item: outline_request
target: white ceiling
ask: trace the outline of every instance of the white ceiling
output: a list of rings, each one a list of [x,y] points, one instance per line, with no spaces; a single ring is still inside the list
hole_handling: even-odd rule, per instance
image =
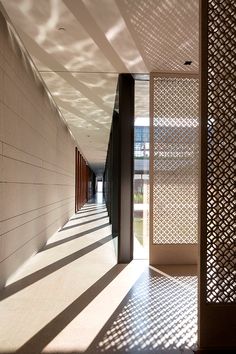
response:
[[[153,71],[164,72],[198,72],[198,12],[199,0],[1,0],[17,31],[33,59],[35,64],[61,111],[84,156],[90,165],[97,173],[101,173],[105,162],[118,75],[120,73],[149,73]],[[136,91],[140,101],[140,107],[145,106],[146,97],[137,86]],[[183,65],[186,60],[192,60],[192,66]]]

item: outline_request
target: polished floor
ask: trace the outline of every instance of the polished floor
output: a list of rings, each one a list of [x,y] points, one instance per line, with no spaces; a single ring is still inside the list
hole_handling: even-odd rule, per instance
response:
[[[110,226],[106,208],[99,193],[97,199],[87,204],[64,225],[61,230],[54,234],[42,250],[30,259],[8,282],[6,287],[0,294],[0,353],[55,353],[133,353],[192,353],[196,346],[197,326],[197,286],[196,269],[192,267],[167,267],[159,268],[149,267],[147,261],[135,260],[128,265],[116,264],[116,239],[112,239]]]

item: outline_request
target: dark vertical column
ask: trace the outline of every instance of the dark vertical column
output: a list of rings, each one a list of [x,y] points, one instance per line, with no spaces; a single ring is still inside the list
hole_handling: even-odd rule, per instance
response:
[[[93,195],[95,195],[96,191],[96,175],[93,173],[92,187]]]
[[[113,166],[113,170],[112,191],[111,189],[112,197],[112,233],[113,237],[118,236],[119,234],[119,222],[120,218],[119,201],[119,184],[120,174],[119,161],[120,163],[119,154],[119,116],[118,114],[115,110],[113,114],[112,131],[112,154]]]
[[[82,159],[83,163],[82,176],[82,183],[83,181],[82,186],[83,186],[82,189],[83,187],[82,192],[82,204],[86,203],[85,202],[85,191],[86,175],[86,170],[85,172],[86,167],[84,159]]]
[[[111,138],[110,139],[108,148],[107,163],[107,195],[106,204],[109,217],[109,222],[111,222],[111,217],[110,219],[111,211],[110,205],[111,195],[110,191],[111,189],[111,177],[110,179],[112,166],[111,161],[111,153],[110,149],[111,145]],[[109,136],[111,137],[111,135]]]
[[[77,210],[79,210],[80,206],[80,154],[78,148],[77,150]]]
[[[85,164],[85,202],[89,201],[88,200],[88,167],[86,163]]]
[[[86,201],[88,201],[89,197],[89,189],[90,173],[89,168],[90,167],[86,166]]]
[[[81,198],[81,206],[83,206],[84,202],[84,160],[82,156],[81,155],[82,167],[82,176],[81,180],[82,184],[81,182],[82,187]]]
[[[209,352],[225,352],[225,348],[233,351],[236,347],[236,304],[235,281],[235,197],[234,193],[235,165],[234,155],[235,151],[235,61],[234,57],[235,41],[236,6],[234,1],[201,0],[200,16],[201,20],[201,33],[200,37],[201,43],[201,64],[200,68],[201,76],[200,98],[201,102],[201,181],[200,220],[200,252],[199,323],[199,347]]]
[[[77,158],[78,154],[78,150],[76,146],[75,149],[75,212],[77,212],[78,208],[78,156]]]
[[[81,182],[82,187],[81,196],[81,207],[84,203],[84,161],[82,156],[82,176],[81,180],[82,184]]]
[[[79,154],[79,208],[80,208],[82,203],[81,199],[82,191],[82,160],[80,152]]]
[[[109,178],[110,182],[109,187],[110,191],[109,192],[110,197],[109,204],[109,215],[111,225],[113,222],[113,189],[112,191],[113,183],[113,169],[114,165],[113,154],[113,148],[112,150],[113,144],[113,130],[112,128],[110,138],[110,142],[109,151],[110,149],[109,156],[109,166],[111,167],[109,170]]]
[[[120,233],[119,237],[118,254],[118,259],[119,263],[126,263],[131,261],[133,256],[133,141],[134,119],[134,80],[131,74],[119,74],[119,121],[120,143],[120,224],[119,229]]]
[[[199,221],[200,223],[199,227],[200,237],[199,243],[200,253],[200,260],[199,299],[199,347],[206,347],[206,342],[203,335],[203,329],[207,330],[204,325],[207,324],[205,317],[206,291],[206,278],[205,276],[207,272],[206,267],[206,232],[207,222],[206,224],[207,216],[206,204],[207,188],[207,38],[202,37],[207,35],[207,1],[201,0],[200,17],[200,89],[200,108],[201,130],[200,134],[201,162],[200,197],[200,217]]]

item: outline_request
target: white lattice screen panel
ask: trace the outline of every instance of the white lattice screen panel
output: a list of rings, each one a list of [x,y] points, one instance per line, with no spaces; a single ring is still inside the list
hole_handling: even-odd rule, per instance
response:
[[[207,155],[207,256],[207,270],[207,302],[218,303],[231,303],[236,301],[236,293],[235,289],[236,281],[235,263],[236,245],[236,197],[235,192],[236,172],[235,165],[236,139],[235,134],[236,130],[235,109],[235,68],[236,64],[235,55],[235,43],[236,3],[233,1],[224,1],[208,0],[208,71],[207,113],[208,119],[207,123],[208,129],[207,144],[208,148]]]
[[[153,142],[153,161],[151,166],[153,177],[153,194],[152,198],[153,202],[152,218],[153,226],[153,244],[193,244],[197,243],[198,212],[198,181],[199,133],[198,79],[194,78],[172,77],[157,77],[153,76],[153,90],[152,94],[153,98]]]

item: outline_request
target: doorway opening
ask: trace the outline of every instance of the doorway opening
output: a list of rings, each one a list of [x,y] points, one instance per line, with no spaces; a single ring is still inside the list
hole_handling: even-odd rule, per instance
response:
[[[103,188],[103,181],[102,177],[97,176],[96,179],[96,202],[100,204],[103,204],[104,203]]]
[[[103,191],[103,184],[102,180],[98,180],[97,183],[97,193],[102,193]]]

